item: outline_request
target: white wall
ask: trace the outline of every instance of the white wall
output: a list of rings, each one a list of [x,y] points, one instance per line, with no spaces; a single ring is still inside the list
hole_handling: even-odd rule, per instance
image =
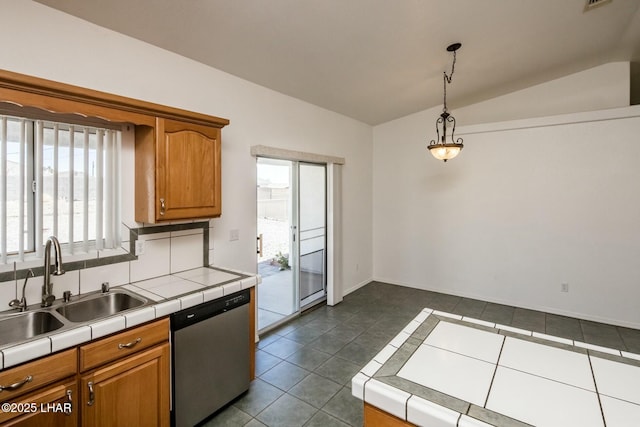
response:
[[[511,124],[489,124],[459,129],[466,145],[459,157],[445,164],[432,158],[426,148],[426,141],[433,138],[431,125],[441,110],[434,108],[374,128],[374,279],[383,281],[635,327],[640,327],[640,261],[640,179],[638,134],[640,130],[640,107],[627,107],[612,114],[608,111],[542,119],[529,119],[511,123],[513,130],[496,130]],[[520,92],[518,103],[510,96],[483,103],[484,115],[517,114],[504,108],[517,109],[520,104],[526,112],[533,103],[554,105],[551,89],[556,85],[552,83]],[[473,106],[451,112],[458,117],[472,118],[479,108]],[[597,86],[598,79],[585,79],[585,75],[576,75],[575,81]],[[569,283],[569,293],[560,293],[561,283]],[[581,99],[574,107],[579,112],[583,104]],[[630,115],[635,117],[614,119],[605,118]],[[614,104],[625,102],[622,95]],[[593,88],[585,87],[585,91],[595,93]],[[594,97],[589,103],[598,105]]]
[[[226,118],[232,123],[223,130],[222,144],[223,216],[213,221],[213,262],[218,265],[248,271],[255,271],[256,213],[256,160],[250,156],[249,146],[259,144],[342,157],[347,160],[343,170],[343,252],[344,272],[342,286],[346,289],[367,281],[372,277],[371,250],[371,195],[372,130],[370,126],[269,90],[196,62],[97,26],[30,1],[1,0],[2,22],[0,29],[0,68],[8,70]],[[240,241],[229,241],[229,233],[233,229],[240,230]]]

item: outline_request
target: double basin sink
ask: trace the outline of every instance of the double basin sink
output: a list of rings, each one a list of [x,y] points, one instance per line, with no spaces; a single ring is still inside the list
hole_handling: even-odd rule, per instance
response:
[[[148,300],[127,290],[118,289],[103,293],[95,293],[80,297],[75,301],[68,302],[56,301],[53,306],[45,309],[39,308],[32,311],[0,315],[0,346],[28,340],[41,335],[68,329],[83,323],[95,321],[135,308],[139,308],[151,304]]]

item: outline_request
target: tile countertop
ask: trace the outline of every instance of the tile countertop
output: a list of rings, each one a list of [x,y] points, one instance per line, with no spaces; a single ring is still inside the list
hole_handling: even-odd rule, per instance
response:
[[[256,286],[261,280],[259,275],[210,266],[195,269],[111,288],[115,289],[124,288],[150,300],[151,304],[92,322],[80,324],[76,327],[57,333],[45,334],[21,343],[11,343],[0,346],[0,370],[7,368],[120,331],[133,326],[166,316],[177,311],[245,289]]]
[[[428,309],[424,310],[414,319],[352,379],[352,392],[354,396],[399,418],[418,425],[470,427],[503,426],[603,426],[610,427],[639,425],[640,414],[640,355],[570,340]]]

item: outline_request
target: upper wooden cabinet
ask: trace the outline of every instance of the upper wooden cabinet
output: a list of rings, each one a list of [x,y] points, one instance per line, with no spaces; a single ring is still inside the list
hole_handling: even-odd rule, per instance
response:
[[[110,122],[129,123],[136,126],[135,219],[140,222],[153,223],[169,220],[218,217],[221,213],[220,168],[221,129],[230,122],[226,119],[129,98],[6,71],[0,69],[0,111],[6,110],[13,113],[22,107],[36,108],[56,115],[61,119],[73,121],[75,116],[96,118]]]
[[[135,217],[136,221],[150,223],[181,219],[218,217],[221,213],[221,151],[220,128],[161,118],[157,118],[155,129],[144,126],[137,126],[135,155],[136,159]]]

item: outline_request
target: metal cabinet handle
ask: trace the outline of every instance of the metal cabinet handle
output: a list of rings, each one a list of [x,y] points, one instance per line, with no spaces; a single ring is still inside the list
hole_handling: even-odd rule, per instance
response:
[[[164,198],[160,198],[160,214],[161,216],[165,215],[166,205],[165,200]]]
[[[66,393],[68,403],[71,404],[70,407],[72,408],[72,394],[72,390],[67,390]],[[70,411],[64,411],[64,415],[68,416],[72,415],[72,409],[69,410]]]
[[[88,406],[92,406],[94,404],[95,400],[95,395],[93,385],[95,385],[91,381],[87,383],[87,384],[89,391],[89,400],[87,403]]]
[[[124,344],[118,344],[118,349],[129,348],[131,348],[140,343],[142,339],[139,337],[134,341]]]
[[[31,382],[33,380],[33,376],[30,375],[26,377],[23,380],[7,386],[4,386],[0,385],[0,392],[5,391],[3,390],[8,390],[10,391],[18,389],[27,383]]]

